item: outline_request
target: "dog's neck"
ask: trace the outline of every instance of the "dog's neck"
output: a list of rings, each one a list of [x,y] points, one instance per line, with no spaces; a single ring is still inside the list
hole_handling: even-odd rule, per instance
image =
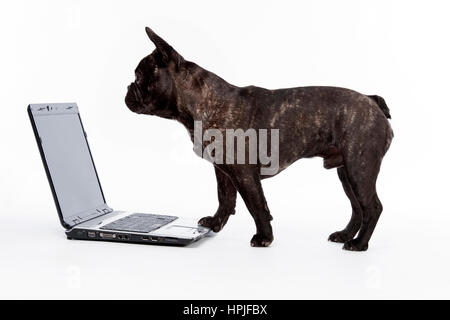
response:
[[[182,123],[188,129],[192,138],[194,129],[194,121],[201,121],[206,124],[213,120],[216,107],[223,104],[233,98],[235,95],[237,87],[230,84],[215,74],[204,69],[194,63],[186,61],[183,66],[178,72],[174,72],[173,76],[175,83],[176,97],[176,101],[178,113],[175,119]]]

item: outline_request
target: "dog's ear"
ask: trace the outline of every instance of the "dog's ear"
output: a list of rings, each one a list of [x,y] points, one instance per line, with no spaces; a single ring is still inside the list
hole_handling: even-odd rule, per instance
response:
[[[165,62],[168,63],[172,60],[178,68],[182,64],[184,60],[182,56],[177,52],[164,40],[160,37],[148,27],[145,28],[147,34],[150,39],[155,45],[157,49],[162,55]]]

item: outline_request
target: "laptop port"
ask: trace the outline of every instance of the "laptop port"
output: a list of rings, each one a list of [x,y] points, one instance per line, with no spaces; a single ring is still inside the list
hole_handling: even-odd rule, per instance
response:
[[[99,234],[101,238],[108,239],[114,239],[116,238],[116,234],[110,233],[104,233],[102,232]]]
[[[129,240],[130,238],[130,236],[128,235],[122,235],[118,234],[117,237],[117,239],[122,240]]]
[[[94,232],[88,232],[87,234],[89,238],[95,238],[96,237],[96,233]]]
[[[159,240],[159,238],[158,237],[150,236],[143,236],[142,235],[141,240],[145,241],[158,242]]]

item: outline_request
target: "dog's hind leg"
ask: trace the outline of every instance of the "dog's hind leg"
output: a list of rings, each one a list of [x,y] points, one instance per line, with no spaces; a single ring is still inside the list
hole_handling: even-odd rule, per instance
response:
[[[378,157],[368,157],[354,161],[348,166],[346,166],[348,174],[349,181],[361,207],[362,213],[362,223],[357,237],[344,243],[344,250],[361,251],[367,250],[369,241],[372,235],[383,208],[376,192],[376,180],[379,172],[382,156]]]
[[[219,232],[224,226],[227,223],[229,216],[235,213],[237,191],[230,178],[223,172],[218,168],[214,166],[216,177],[218,190],[218,194],[219,206],[214,216],[208,216],[203,218],[198,221],[199,225],[209,228],[215,232]]]
[[[332,233],[327,240],[334,242],[344,243],[354,238],[361,226],[362,218],[362,210],[357,198],[350,183],[345,167],[338,167],[337,170],[338,176],[343,186],[345,192],[351,203],[352,210],[352,214],[350,220],[347,225],[343,230]]]

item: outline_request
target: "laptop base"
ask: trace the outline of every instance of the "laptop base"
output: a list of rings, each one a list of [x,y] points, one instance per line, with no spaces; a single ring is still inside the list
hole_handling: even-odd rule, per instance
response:
[[[137,234],[126,233],[111,231],[103,231],[84,229],[73,228],[64,232],[66,233],[67,239],[103,241],[116,242],[145,244],[158,245],[181,246],[185,246],[190,244],[202,238],[202,237],[194,239],[188,239],[168,237],[151,235]]]

